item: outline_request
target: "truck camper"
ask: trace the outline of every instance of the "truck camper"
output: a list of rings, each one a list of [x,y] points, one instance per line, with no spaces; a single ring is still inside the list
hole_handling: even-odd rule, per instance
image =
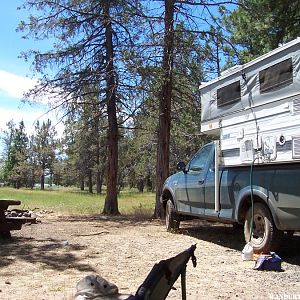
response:
[[[181,220],[197,217],[221,222],[243,224],[245,240],[251,244],[256,253],[267,252],[279,247],[284,232],[291,234],[295,231],[300,231],[300,54],[300,37],[246,64],[233,67],[214,80],[204,83],[200,86],[201,100],[201,132],[217,136],[217,140],[203,146],[187,164],[178,163],[179,172],[169,177],[164,184],[161,200],[166,213],[166,226],[169,231],[178,229]]]
[[[255,164],[294,162],[300,160],[300,38],[282,46],[244,65],[237,66],[229,70],[222,76],[205,84],[200,87],[202,112],[201,119],[201,132],[206,133],[214,133],[219,136],[222,155],[222,165],[239,165],[252,162],[256,158]]]

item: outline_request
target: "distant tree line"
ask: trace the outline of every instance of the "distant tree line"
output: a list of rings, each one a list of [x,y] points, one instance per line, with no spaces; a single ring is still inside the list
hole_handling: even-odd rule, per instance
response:
[[[3,144],[4,142],[4,152],[2,155],[1,179],[5,183],[16,188],[26,187],[33,188],[37,181],[40,183],[41,189],[44,189],[45,185],[45,177],[49,177],[50,183],[53,182],[55,163],[57,159],[56,154],[58,144],[55,138],[56,133],[54,127],[51,126],[51,121],[43,122],[41,125],[39,121],[36,122],[34,134],[28,136],[26,132],[24,123],[22,120],[17,127],[12,119],[11,121],[7,123],[7,129],[4,133]]]
[[[172,0],[143,1],[137,0],[101,0],[57,0],[26,0],[23,8],[36,12],[27,20],[21,22],[18,29],[24,33],[24,38],[49,39],[54,42],[50,51],[33,50],[23,54],[24,59],[32,61],[33,70],[41,75],[39,84],[26,95],[27,99],[39,101],[40,97],[53,95],[49,104],[52,109],[59,109],[64,112],[65,133],[60,142],[50,139],[54,156],[41,155],[42,147],[30,146],[38,143],[36,137],[28,138],[26,148],[33,152],[27,156],[28,165],[35,165],[36,169],[25,174],[49,175],[58,184],[87,186],[91,193],[94,187],[99,194],[106,185],[105,214],[118,214],[117,193],[125,186],[136,186],[141,192],[145,189],[156,190],[156,216],[161,217],[162,213],[159,204],[159,197],[163,182],[170,173],[174,171],[175,162],[180,159],[187,159],[209,138],[200,134],[200,104],[198,90],[200,83],[221,74],[222,70],[236,63],[243,63],[274,48],[299,34],[299,1],[271,0],[186,1]],[[9,151],[19,151],[19,142],[13,145],[8,133],[6,138],[7,146],[4,158],[3,176],[6,181],[15,186],[29,185],[30,179],[13,179],[13,173],[23,174],[17,165],[22,159],[10,156]],[[14,129],[14,135],[21,135],[20,128]],[[38,126],[35,136],[43,126]]]

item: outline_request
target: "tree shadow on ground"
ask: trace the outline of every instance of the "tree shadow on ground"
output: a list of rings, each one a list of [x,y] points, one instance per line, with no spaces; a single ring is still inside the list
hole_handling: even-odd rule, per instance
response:
[[[233,227],[232,225],[216,223],[211,223],[206,221],[198,220],[200,221],[194,220],[195,221],[183,222],[178,232],[178,233],[190,236],[197,239],[209,242],[228,248],[235,250],[242,251],[243,247],[244,247],[245,243],[243,236],[243,229],[238,227]]]
[[[94,268],[87,264],[81,263],[78,257],[77,258],[75,252],[84,250],[86,247],[78,245],[71,245],[66,241],[51,239],[37,239],[21,237],[13,237],[8,240],[0,240],[0,270],[5,267],[15,263],[21,260],[34,264],[37,263],[43,264],[46,268],[55,269],[53,270],[63,271],[67,269],[76,269],[82,271],[87,271],[91,272],[95,271]]]
[[[284,236],[282,240],[281,247],[278,251],[279,256],[285,261],[291,264],[298,265],[300,266],[300,255],[299,251],[300,239],[300,233],[295,233],[292,237],[285,235]]]
[[[242,251],[242,250],[246,243],[244,239],[243,231],[243,227],[237,227],[232,225],[217,223],[213,223],[201,220],[196,220],[194,221],[184,222],[180,229],[178,233],[190,236],[197,239],[213,243],[233,250]],[[300,239],[300,234],[296,234],[291,237],[284,235],[281,240],[281,245],[280,249],[276,253],[286,262],[295,265],[300,265],[300,255],[299,251]]]
[[[161,220],[153,219],[152,216],[148,215],[121,215],[111,216],[99,214],[94,214],[96,215],[78,215],[64,216],[58,217],[56,221],[59,222],[84,222],[82,223],[91,222],[101,222],[101,224],[110,222],[108,223],[113,223],[114,225],[113,226],[119,228],[117,227],[130,226],[136,226],[145,227],[150,224],[148,223],[150,222],[153,224],[161,225]]]

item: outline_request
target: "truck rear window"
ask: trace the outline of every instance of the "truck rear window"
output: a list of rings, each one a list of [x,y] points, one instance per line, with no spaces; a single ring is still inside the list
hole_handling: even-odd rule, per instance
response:
[[[290,58],[285,60],[267,68],[259,72],[260,92],[262,93],[270,91],[274,89],[280,88],[290,84],[293,82],[293,75],[292,58]]]
[[[224,106],[232,104],[237,102],[241,100],[241,92],[240,81],[236,81],[217,90],[217,106],[218,108]]]

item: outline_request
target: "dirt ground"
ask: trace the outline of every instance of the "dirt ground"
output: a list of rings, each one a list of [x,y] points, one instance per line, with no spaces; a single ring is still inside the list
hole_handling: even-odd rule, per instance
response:
[[[190,261],[187,270],[187,300],[204,299],[300,299],[300,235],[295,235],[285,242],[285,248],[279,253],[283,260],[281,272],[253,270],[254,261],[242,261],[241,254],[244,244],[242,231],[229,225],[207,223],[202,221],[184,222],[178,234],[167,233],[163,224],[157,220],[139,219],[127,217],[81,216],[56,216],[52,214],[45,214],[40,217],[41,223],[23,226],[22,230],[12,232],[12,239],[8,241],[0,241],[0,299],[5,300],[10,299],[35,300],[74,299],[76,284],[84,275],[98,273],[118,286],[121,293],[134,293],[147,275],[155,262],[173,256],[189,247],[193,243],[197,243],[196,255],[198,264],[194,269]],[[177,289],[171,291],[167,299],[181,299],[180,280],[174,285]]]

